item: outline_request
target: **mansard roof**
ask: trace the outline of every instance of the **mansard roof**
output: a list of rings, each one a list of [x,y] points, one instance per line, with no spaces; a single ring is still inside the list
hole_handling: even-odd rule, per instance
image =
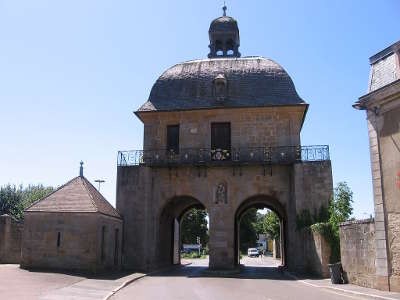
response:
[[[49,195],[36,202],[24,211],[29,212],[69,212],[90,213],[99,213],[117,218],[121,218],[120,214],[112,206],[84,176],[78,176],[65,184]]]
[[[241,58],[215,58],[190,61],[178,64],[168,69],[158,78],[151,91],[148,101],[140,107],[137,113],[152,111],[168,111],[219,108],[252,107],[299,105],[307,105],[305,101],[300,98],[288,73],[278,64],[272,60],[261,57],[245,57]],[[227,94],[225,100],[220,102],[214,94],[214,80],[222,73],[227,81]]]

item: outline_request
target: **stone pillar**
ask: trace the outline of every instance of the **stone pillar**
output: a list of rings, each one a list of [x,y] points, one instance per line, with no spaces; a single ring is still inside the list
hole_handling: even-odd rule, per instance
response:
[[[280,259],[281,257],[281,244],[279,239],[274,239],[273,242],[273,258],[276,259]]]
[[[173,264],[180,264],[180,226],[179,222],[175,217],[174,222],[174,231],[173,250]]]
[[[234,220],[230,211],[221,207],[223,204],[219,204],[209,209],[209,232],[210,236],[209,243],[209,265],[210,269],[224,270],[233,269],[235,266],[235,257]]]
[[[389,290],[388,276],[390,276],[389,271],[387,249],[387,222],[382,190],[382,180],[381,163],[378,132],[379,132],[379,120],[374,111],[367,111],[368,130],[370,146],[371,168],[372,174],[373,190],[375,214],[375,230],[376,236],[375,240],[376,244],[376,258],[375,262],[376,268],[376,272],[377,288],[384,290]]]

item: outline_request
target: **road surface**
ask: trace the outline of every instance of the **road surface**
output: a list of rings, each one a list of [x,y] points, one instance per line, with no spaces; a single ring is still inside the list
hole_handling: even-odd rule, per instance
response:
[[[292,279],[283,274],[275,267],[265,267],[265,262],[271,262],[276,265],[273,260],[250,259],[246,258],[244,262],[248,262],[240,275],[233,275],[237,278],[210,277],[209,273],[204,273],[206,261],[197,262],[191,265],[164,272],[154,274],[143,278],[135,282],[121,290],[112,297],[112,300],[117,300],[132,299],[139,300],[144,299],[181,300],[220,300],[242,300],[246,299],[257,300],[297,300],[304,299],[311,300],[368,299],[362,296],[346,294],[336,291],[313,287]]]

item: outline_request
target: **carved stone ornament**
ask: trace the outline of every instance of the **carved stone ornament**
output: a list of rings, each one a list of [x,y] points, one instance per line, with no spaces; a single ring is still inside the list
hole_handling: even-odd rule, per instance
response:
[[[227,204],[227,184],[224,182],[222,182],[217,185],[215,193],[215,203],[217,204],[222,203]]]

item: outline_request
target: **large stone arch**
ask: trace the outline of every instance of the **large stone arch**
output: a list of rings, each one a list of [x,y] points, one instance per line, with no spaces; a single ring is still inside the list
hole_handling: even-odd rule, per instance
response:
[[[246,211],[251,208],[258,208],[260,209],[267,208],[275,212],[278,216],[280,220],[281,235],[281,239],[280,243],[281,247],[281,258],[282,266],[286,266],[287,245],[288,229],[288,213],[286,207],[275,197],[270,195],[260,194],[258,195],[250,196],[244,200],[236,207],[234,217],[234,221],[235,225],[234,228],[235,262],[234,260],[235,265],[239,265],[239,245],[240,241],[239,240],[240,220]]]
[[[163,206],[161,206],[157,214],[156,220],[158,229],[157,236],[157,242],[156,255],[157,265],[162,266],[167,266],[173,264],[180,264],[180,258],[179,252],[180,244],[180,225],[182,216],[192,208],[198,208],[207,209],[204,203],[192,196],[181,195],[183,196],[175,196],[168,199]]]

